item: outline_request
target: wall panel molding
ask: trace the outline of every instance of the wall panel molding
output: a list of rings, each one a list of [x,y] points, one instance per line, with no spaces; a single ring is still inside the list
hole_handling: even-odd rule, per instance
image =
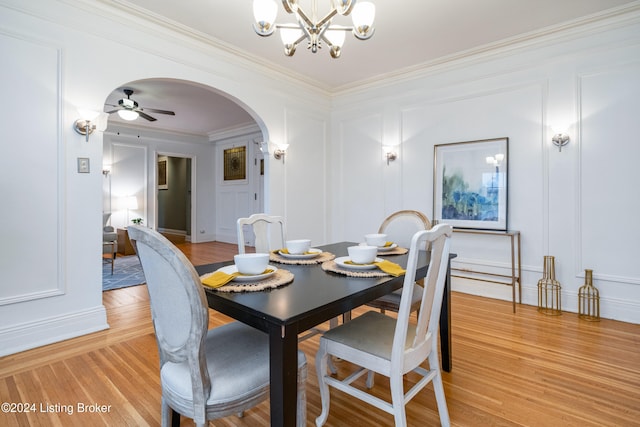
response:
[[[3,217],[0,223],[0,233],[3,237],[3,244],[8,250],[25,246],[34,250],[22,252],[19,258],[4,257],[0,258],[0,306],[66,294],[66,269],[65,220],[65,201],[66,197],[64,175],[66,171],[65,148],[62,136],[63,119],[62,78],[62,49],[46,41],[2,29],[0,33],[0,57],[13,59],[3,63],[4,72],[22,76],[19,80],[13,80],[3,88],[3,96],[7,101],[0,108],[0,123],[3,130],[3,140],[12,146],[10,153],[0,165],[0,181],[8,185],[3,188]],[[12,99],[22,103],[24,99],[29,100],[29,114],[22,114],[16,119],[12,111],[17,108]],[[35,116],[38,121],[37,127],[32,123]]]
[[[640,133],[640,125],[637,119],[637,107],[640,96],[640,61],[608,65],[580,73],[576,78],[579,132],[578,147],[578,166],[576,171],[577,217],[575,272],[576,276],[582,276],[585,268],[593,269],[595,279],[636,285],[640,284],[640,268],[637,262],[637,244],[640,237],[640,229],[637,223],[637,213],[640,209],[640,201],[635,195],[635,186],[640,180],[640,171],[637,166],[637,158],[631,158],[628,154],[637,143],[637,137]],[[610,251],[601,251],[598,247],[610,247]]]

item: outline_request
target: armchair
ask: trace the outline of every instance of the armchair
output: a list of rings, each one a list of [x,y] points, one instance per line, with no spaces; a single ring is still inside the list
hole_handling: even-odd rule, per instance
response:
[[[116,256],[118,247],[117,242],[117,234],[114,228],[106,223],[110,220],[111,213],[103,213],[103,259],[111,263],[111,272],[113,275],[114,263]]]

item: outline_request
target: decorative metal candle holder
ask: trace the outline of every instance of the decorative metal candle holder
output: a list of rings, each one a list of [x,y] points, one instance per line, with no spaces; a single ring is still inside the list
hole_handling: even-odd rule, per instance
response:
[[[552,256],[544,256],[544,264],[543,277],[538,282],[538,311],[547,315],[561,315],[561,285],[555,278],[555,258]]]
[[[585,284],[579,288],[578,300],[579,318],[589,321],[600,321],[600,314],[599,293],[598,289],[593,286],[592,269],[585,269]]]

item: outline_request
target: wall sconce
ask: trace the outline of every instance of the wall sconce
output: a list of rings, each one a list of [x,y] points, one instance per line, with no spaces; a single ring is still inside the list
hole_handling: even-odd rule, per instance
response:
[[[555,146],[559,148],[559,152],[561,152],[562,147],[566,145],[567,145],[570,140],[570,139],[569,135],[560,133],[558,133],[552,137],[552,142]]]
[[[263,141],[258,143],[259,149],[263,155],[268,155],[269,153],[269,144],[267,141]]]
[[[277,149],[275,150],[274,151],[274,158],[278,160],[282,159],[284,164],[284,160],[286,153],[286,152],[289,146],[289,144],[279,144]]]
[[[390,161],[394,161],[398,158],[397,152],[393,151],[393,147],[388,146],[384,146],[383,149],[384,150],[387,164],[388,166],[390,163]]]
[[[79,134],[86,136],[86,142],[89,142],[89,136],[93,131],[97,129],[103,132],[106,128],[106,119],[103,118],[101,113],[96,111],[88,110],[83,110],[81,109],[79,110],[81,117],[75,121],[73,127],[75,131]]]

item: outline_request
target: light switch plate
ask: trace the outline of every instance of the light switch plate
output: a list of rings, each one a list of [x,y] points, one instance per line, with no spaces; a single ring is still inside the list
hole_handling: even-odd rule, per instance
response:
[[[90,173],[90,159],[88,158],[77,158],[77,163],[78,173]]]

